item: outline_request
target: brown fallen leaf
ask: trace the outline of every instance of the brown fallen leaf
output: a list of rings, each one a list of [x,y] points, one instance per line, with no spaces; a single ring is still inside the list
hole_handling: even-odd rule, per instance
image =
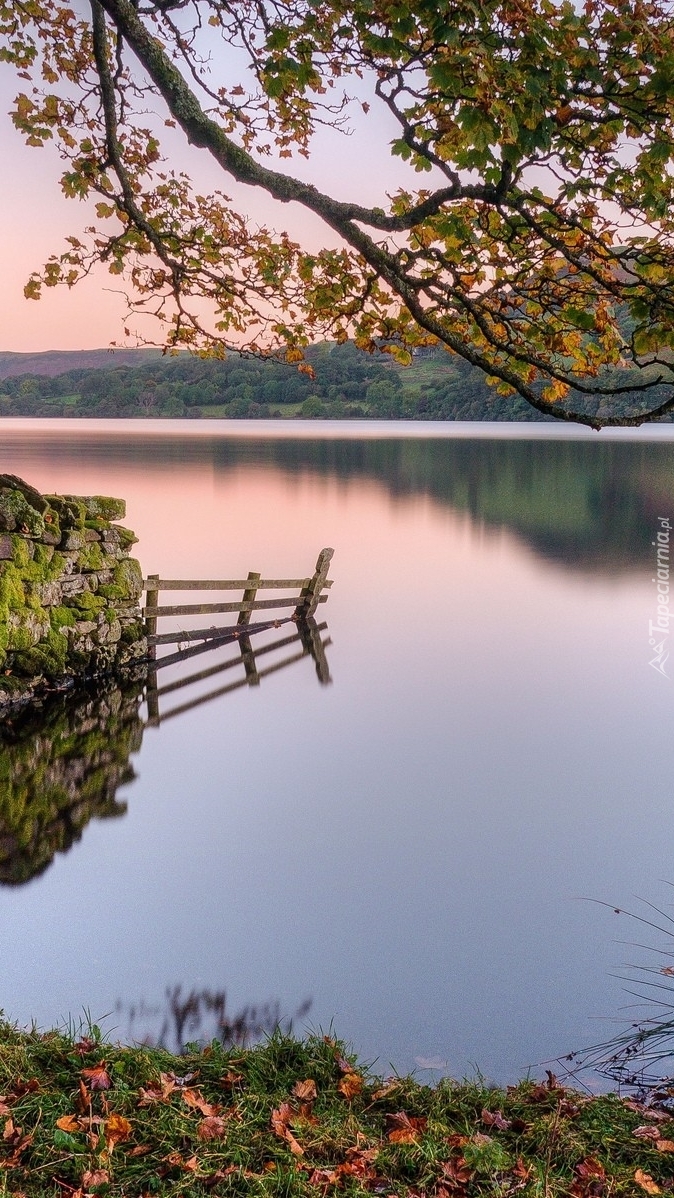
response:
[[[672,1116],[670,1113],[649,1107],[632,1099],[623,1099],[623,1104],[629,1109],[641,1115],[643,1119],[653,1122],[672,1122]]]
[[[483,1133],[477,1132],[472,1135],[470,1139],[471,1143],[478,1146],[485,1146],[485,1145],[493,1142],[493,1137]]]
[[[339,1070],[343,1073],[349,1073],[353,1071],[353,1065],[338,1053],[335,1053],[335,1061]]]
[[[307,1080],[297,1082],[293,1087],[292,1094],[302,1102],[310,1103],[316,1100],[317,1096],[316,1082],[312,1079],[305,1079]]]
[[[339,1083],[337,1088],[349,1102],[355,1097],[362,1092],[364,1084],[364,1080],[362,1076],[355,1072],[346,1072]]]
[[[226,1088],[231,1088],[235,1085],[244,1080],[244,1075],[240,1073],[237,1073],[229,1069],[220,1080],[220,1085]]]
[[[271,1126],[276,1135],[283,1139],[285,1139],[294,1155],[304,1155],[304,1150],[299,1143],[290,1130],[289,1124],[295,1115],[289,1103],[283,1103],[280,1107],[272,1111],[271,1118]]]
[[[371,1102],[374,1103],[388,1096],[398,1089],[400,1088],[400,1082],[393,1080],[384,1083],[384,1085],[373,1093],[371,1097]]]
[[[133,1147],[128,1153],[128,1157],[133,1158],[140,1157],[146,1155],[152,1151],[151,1145],[147,1144],[142,1144]]]
[[[512,1125],[510,1120],[505,1118],[500,1110],[492,1112],[484,1108],[481,1113],[481,1120],[485,1125],[497,1128],[499,1130],[508,1130]]]
[[[96,1169],[94,1170],[87,1170],[82,1177],[82,1184],[83,1188],[88,1189],[92,1187],[107,1184],[110,1180],[108,1171],[104,1169]]]
[[[112,1152],[116,1144],[126,1141],[131,1137],[132,1125],[124,1116],[113,1113],[105,1120],[103,1131],[108,1151]]]
[[[637,1169],[634,1176],[635,1182],[646,1192],[653,1195],[661,1193],[661,1189],[649,1174],[640,1169]]]
[[[88,1083],[89,1087],[92,1091],[102,1091],[110,1089],[112,1084],[111,1080],[106,1068],[106,1063],[103,1061],[94,1067],[82,1069],[81,1074],[82,1078]]]
[[[86,1112],[91,1102],[91,1096],[89,1091],[83,1080],[80,1078],[78,1085],[78,1096],[76,1100],[77,1109],[82,1113]]]
[[[472,1179],[472,1171],[468,1166],[464,1157],[460,1156],[458,1157],[441,1163],[441,1169],[442,1171],[441,1180],[449,1184],[453,1189],[461,1189]]]
[[[226,1121],[222,1118],[218,1116],[207,1116],[198,1124],[197,1133],[199,1139],[206,1141],[221,1138],[225,1135],[226,1129]]]
[[[81,1131],[80,1123],[76,1116],[68,1114],[61,1117],[56,1121],[56,1127],[63,1131],[70,1133]]]
[[[667,1139],[659,1139],[654,1142],[656,1147],[660,1152],[674,1152],[674,1141]]]
[[[452,1148],[461,1148],[471,1141],[467,1135],[459,1133],[452,1133],[446,1137],[446,1141]]]
[[[428,1120],[424,1117],[409,1116],[404,1112],[386,1115],[386,1121],[388,1129],[388,1140],[392,1143],[415,1143],[426,1128]]]
[[[87,1037],[83,1037],[73,1046],[75,1052],[82,1057],[83,1057],[93,1051],[97,1046],[97,1042]]]
[[[184,1089],[180,1091],[184,1102],[189,1106],[199,1110],[205,1117],[212,1117],[217,1116],[221,1108],[217,1105],[213,1105],[207,1102],[199,1091],[194,1089]]]

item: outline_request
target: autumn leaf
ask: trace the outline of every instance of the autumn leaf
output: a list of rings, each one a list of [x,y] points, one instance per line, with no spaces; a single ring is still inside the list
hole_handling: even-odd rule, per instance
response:
[[[272,1111],[271,1118],[271,1123],[272,1129],[279,1138],[285,1139],[294,1155],[304,1155],[304,1150],[293,1135],[288,1126],[293,1117],[293,1112],[289,1103],[283,1103],[280,1107]]]
[[[61,1117],[56,1121],[56,1127],[63,1131],[70,1133],[81,1131],[80,1123],[76,1116],[68,1114]]]
[[[108,1183],[110,1179],[108,1170],[103,1169],[97,1169],[93,1170],[87,1170],[82,1177],[82,1186],[86,1189],[106,1184]]]
[[[117,1143],[123,1142],[129,1139],[132,1131],[131,1123],[123,1116],[118,1114],[113,1113],[105,1120],[103,1131],[105,1138],[108,1151],[112,1151]]]
[[[128,1153],[128,1157],[133,1158],[140,1157],[146,1155],[153,1150],[150,1144],[142,1144],[133,1147]]]
[[[243,1074],[228,1070],[226,1074],[220,1079],[220,1085],[226,1088],[231,1088],[243,1080]]]
[[[346,1072],[339,1083],[337,1088],[347,1100],[351,1100],[356,1096],[361,1093],[364,1085],[364,1079],[360,1074],[353,1072]]]
[[[661,1189],[649,1174],[640,1169],[636,1169],[634,1177],[634,1181],[648,1194],[657,1194],[661,1193]]]
[[[198,1091],[193,1089],[185,1089],[181,1091],[181,1095],[185,1103],[189,1106],[199,1110],[205,1117],[212,1117],[217,1116],[220,1110],[219,1106],[210,1104],[204,1099],[202,1094]]]
[[[104,1062],[101,1062],[99,1065],[81,1070],[81,1076],[88,1083],[91,1090],[96,1091],[107,1090],[111,1088],[112,1083]]]
[[[660,1133],[657,1127],[642,1125],[633,1130],[632,1135],[641,1139],[656,1140],[660,1137]]]
[[[371,1097],[371,1102],[374,1103],[388,1096],[398,1089],[400,1088],[400,1082],[393,1080],[387,1082],[373,1093]]]
[[[302,1102],[312,1102],[316,1100],[317,1096],[317,1089],[314,1079],[305,1079],[307,1080],[297,1082],[292,1090],[292,1094]]]
[[[667,1139],[659,1139],[654,1142],[656,1147],[660,1152],[674,1152],[674,1141]]]
[[[388,1140],[393,1143],[415,1143],[426,1128],[428,1120],[424,1117],[408,1116],[404,1111],[385,1116],[388,1129]]]
[[[200,1140],[206,1141],[221,1138],[225,1135],[226,1129],[226,1122],[222,1117],[216,1116],[208,1116],[199,1123],[197,1129],[197,1134]]]
[[[500,1130],[508,1130],[512,1126],[511,1121],[505,1118],[500,1110],[495,1112],[483,1109],[481,1113],[481,1120],[485,1125],[494,1127]]]

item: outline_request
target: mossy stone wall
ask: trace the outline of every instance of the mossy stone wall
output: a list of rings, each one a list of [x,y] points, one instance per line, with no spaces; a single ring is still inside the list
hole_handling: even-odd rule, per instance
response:
[[[132,531],[116,523],[125,517],[125,501],[103,496],[43,495],[18,477],[0,474],[0,707],[41,685],[108,673],[142,659],[148,654],[140,607],[142,572],[139,564],[128,552],[137,539]]]

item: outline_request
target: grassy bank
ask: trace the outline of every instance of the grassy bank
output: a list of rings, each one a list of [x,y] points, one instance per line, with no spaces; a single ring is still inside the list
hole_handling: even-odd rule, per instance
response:
[[[667,1192],[674,1189],[674,1120],[666,1110],[613,1096],[587,1097],[562,1088],[550,1076],[545,1083],[525,1082],[503,1091],[480,1084],[442,1081],[433,1089],[407,1077],[384,1082],[371,1076],[332,1039],[311,1038],[302,1042],[278,1034],[254,1050],[224,1049],[217,1044],[179,1058],[159,1049],[116,1047],[89,1036],[76,1041],[57,1033],[22,1033],[4,1024],[0,1026],[0,1196],[72,1195],[272,1195],[285,1198],[339,1194],[447,1198],[476,1195],[571,1195],[575,1198]]]

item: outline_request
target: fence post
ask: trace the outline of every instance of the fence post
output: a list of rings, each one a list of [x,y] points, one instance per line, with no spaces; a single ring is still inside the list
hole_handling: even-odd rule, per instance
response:
[[[158,584],[159,580],[159,575],[156,574],[148,576],[147,580],[146,599],[146,608],[157,607],[158,603],[159,591],[157,586],[152,584]],[[156,634],[157,626],[157,616],[145,616],[145,632],[148,638]],[[148,655],[151,660],[156,659],[156,645],[153,643],[148,643]]]
[[[255,600],[258,586],[254,585],[244,590],[242,602],[251,602]],[[242,609],[239,613],[237,624],[239,626],[245,626],[250,622],[251,614],[251,610]],[[252,583],[258,583],[262,575],[259,572],[248,572],[248,581]]]
[[[330,562],[334,554],[334,548],[323,548],[317,560],[315,573],[309,583],[301,592],[298,604],[292,617],[296,620],[307,619],[313,616],[318,605],[320,595],[327,578]]]
[[[299,621],[298,632],[305,652],[309,654],[314,661],[319,682],[324,685],[332,682],[324,647],[321,637],[321,630],[313,617]],[[332,643],[327,639],[326,644]],[[320,627],[325,628],[325,623]]]
[[[247,683],[251,686],[255,686],[260,684],[260,680],[257,668],[255,654],[253,650],[249,634],[242,634],[239,639],[239,647],[241,658],[244,666]]]

